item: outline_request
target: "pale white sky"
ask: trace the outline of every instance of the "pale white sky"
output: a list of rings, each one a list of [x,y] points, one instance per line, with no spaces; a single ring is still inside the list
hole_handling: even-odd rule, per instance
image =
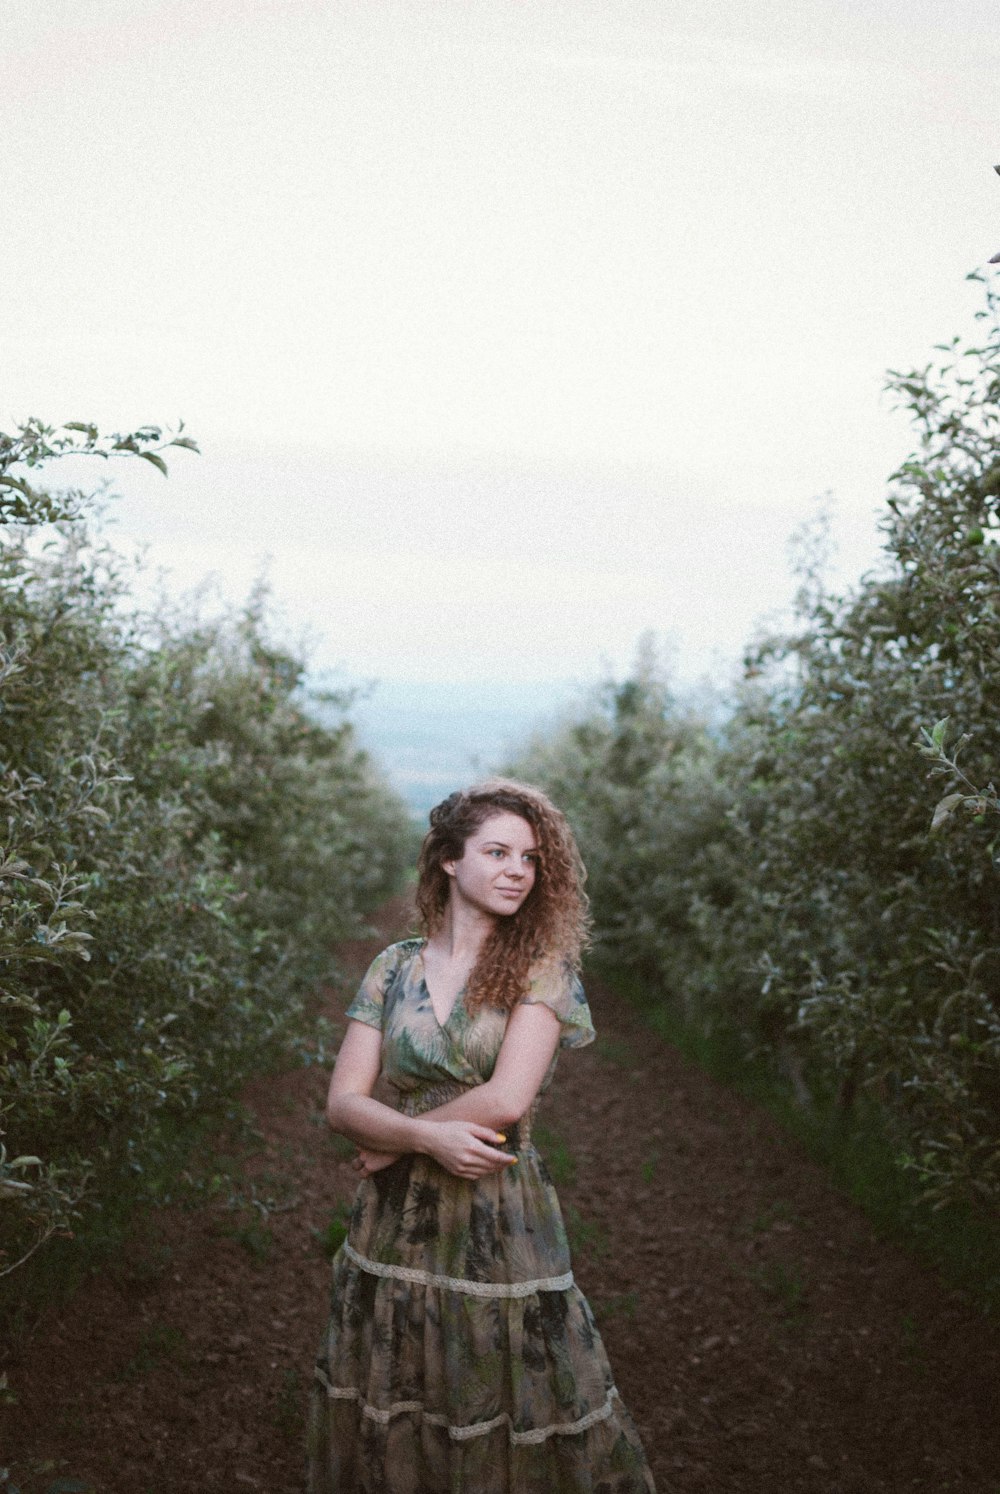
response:
[[[877,553],[874,513],[910,436],[879,394],[885,368],[925,360],[934,342],[969,328],[978,297],[962,277],[1000,247],[1000,37],[995,0],[633,0],[437,0],[433,3],[273,0],[0,0],[0,353],[2,418],[95,419],[114,428],[183,417],[206,454],[174,458],[171,479],[123,466],[118,529],[186,584],[215,569],[231,594],[244,591],[265,553],[290,622],[317,636],[316,660],[357,677],[438,681],[588,678],[627,659],[644,628],[675,638],[682,675],[735,654],[760,615],[791,594],[784,541],[824,489],[835,493],[842,576],[856,575]]]

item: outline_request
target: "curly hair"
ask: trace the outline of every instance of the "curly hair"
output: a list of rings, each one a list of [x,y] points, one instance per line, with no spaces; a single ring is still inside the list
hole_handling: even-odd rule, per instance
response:
[[[450,895],[451,880],[441,863],[462,858],[466,841],[492,815],[510,811],[531,824],[539,846],[535,883],[516,914],[498,918],[469,976],[465,1003],[471,1012],[485,1003],[509,1010],[526,994],[533,966],[556,964],[578,969],[588,932],[588,903],[583,886],[586,874],[571,829],[563,815],[540,789],[512,780],[494,777],[466,790],[453,793],[430,812],[430,828],[422,844],[418,864],[417,906],[423,931],[429,937],[441,926]]]

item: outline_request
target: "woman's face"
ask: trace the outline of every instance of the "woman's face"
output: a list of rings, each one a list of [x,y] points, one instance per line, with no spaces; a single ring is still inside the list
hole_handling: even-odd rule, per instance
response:
[[[538,857],[537,837],[530,823],[514,812],[500,811],[487,818],[466,840],[461,859],[442,861],[442,868],[452,880],[451,896],[493,916],[508,916],[517,912],[529,894],[536,880]]]

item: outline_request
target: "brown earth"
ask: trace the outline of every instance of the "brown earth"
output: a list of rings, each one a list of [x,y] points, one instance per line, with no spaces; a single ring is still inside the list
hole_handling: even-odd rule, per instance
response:
[[[623,1395],[645,1439],[660,1494],[875,1494],[879,1491],[1000,1491],[1000,1341],[990,1321],[900,1250],[886,1243],[771,1118],[689,1066],[611,993],[593,982],[589,991],[601,1040],[587,1051],[565,1055],[544,1112],[543,1137],[575,1244],[576,1272],[595,1309]],[[302,1494],[302,1410],[326,1310],[328,1263],[315,1236],[353,1193],[353,1177],[322,1118],[326,1073],[312,1067],[256,1081],[245,1093],[260,1137],[244,1159],[240,1192],[258,1201],[236,1211],[219,1202],[159,1211],[123,1254],[42,1325],[31,1347],[7,1368],[17,1404],[0,1407],[0,1492],[110,1494]],[[389,911],[379,939],[346,948],[347,985],[390,936],[399,907]]]

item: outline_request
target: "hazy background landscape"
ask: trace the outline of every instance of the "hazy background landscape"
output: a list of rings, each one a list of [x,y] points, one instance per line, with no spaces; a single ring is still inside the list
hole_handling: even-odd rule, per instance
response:
[[[142,463],[117,471],[116,537],[182,590],[212,574],[223,597],[243,598],[264,566],[289,636],[309,635],[315,677],[343,685],[380,682],[358,714],[367,737],[415,804],[500,754],[526,727],[608,672],[625,670],[643,631],[665,640],[678,680],[726,683],[751,631],[792,597],[786,542],[826,492],[834,508],[834,584],[855,579],[879,554],[875,514],[912,437],[880,393],[886,366],[909,366],[969,322],[977,297],[962,277],[997,247],[997,35],[992,4],[837,0],[719,3],[359,3],[133,0],[7,1],[0,16],[1,166],[10,212],[0,248],[4,418],[95,419],[111,430],[183,417],[204,455],[176,455],[168,483]]]

